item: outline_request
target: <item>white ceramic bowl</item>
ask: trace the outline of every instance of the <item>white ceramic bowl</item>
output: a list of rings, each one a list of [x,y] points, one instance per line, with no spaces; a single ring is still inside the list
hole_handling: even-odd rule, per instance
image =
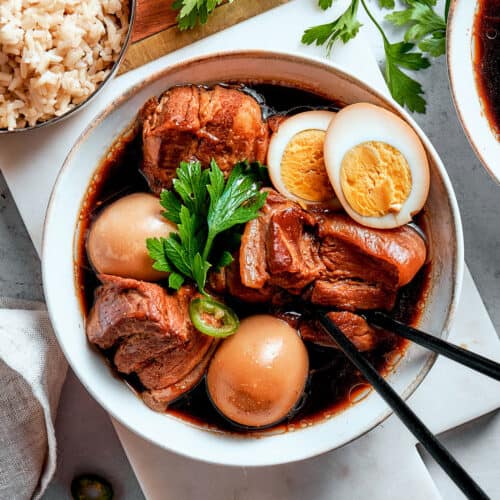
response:
[[[71,366],[87,389],[106,410],[126,426],[144,438],[162,447],[193,458],[220,464],[250,466],[278,464],[307,458],[338,447],[360,436],[385,419],[390,413],[385,403],[374,393],[338,415],[309,427],[290,432],[258,438],[242,437],[200,429],[172,416],[153,412],[116,377],[112,376],[103,358],[90,348],[85,335],[84,321],[75,289],[75,240],[81,203],[86,189],[99,162],[113,141],[133,119],[140,107],[150,96],[159,94],[170,86],[181,83],[206,83],[231,80],[252,80],[293,84],[347,104],[362,101],[372,102],[398,113],[414,127],[426,148],[431,166],[431,185],[428,203],[429,226],[433,265],[430,286],[420,324],[424,329],[444,337],[448,334],[460,292],[463,266],[463,248],[460,218],[454,194],[446,172],[435,150],[420,129],[402,109],[364,83],[334,66],[317,60],[286,54],[259,51],[216,54],[185,62],[161,71],[122,95],[99,114],[75,144],[60,173],[50,201],[45,225],[43,247],[43,274],[45,294],[50,315],[60,344]],[[402,398],[408,398],[425,376],[436,357],[414,344],[388,378]]]
[[[500,142],[496,137],[483,111],[483,104],[480,98],[474,75],[474,38],[473,34],[477,3],[471,0],[453,0],[450,7],[447,32],[447,53],[449,80],[455,107],[463,128],[468,139],[477,156],[487,170],[496,181],[500,184]]]

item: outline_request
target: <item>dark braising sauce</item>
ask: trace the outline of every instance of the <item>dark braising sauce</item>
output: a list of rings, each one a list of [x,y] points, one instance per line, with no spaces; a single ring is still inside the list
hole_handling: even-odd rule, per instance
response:
[[[77,257],[75,265],[76,284],[80,293],[82,308],[87,315],[93,303],[94,291],[99,282],[87,259],[85,247],[87,233],[92,222],[104,206],[129,193],[148,191],[147,184],[139,171],[141,159],[141,139],[136,127],[131,127],[112,147],[101,163],[88,189],[81,213],[77,245]],[[298,406],[285,422],[264,432],[280,432],[308,426],[340,411],[363,398],[369,388],[361,375],[340,352],[306,343],[310,362],[310,374],[304,396]],[[247,433],[248,429],[240,429],[231,424],[215,410],[208,397],[205,381],[203,380],[197,387],[169,406],[167,412],[199,426],[214,430]],[[294,88],[262,84],[250,86],[244,90],[257,93],[265,114],[296,112],[318,107],[337,109],[332,103],[310,93]],[[395,312],[397,318],[409,324],[416,323],[420,315],[429,279],[429,263],[419,272],[410,285],[401,289]],[[408,344],[404,339],[391,335],[388,340],[366,355],[381,373],[386,374],[402,356]],[[261,306],[238,303],[228,297],[228,302],[236,311],[241,318],[264,311]],[[308,314],[303,305],[296,304],[280,310],[268,310],[267,312],[299,318],[301,314]],[[136,376],[120,376],[138,393],[144,389]],[[114,352],[103,352],[111,366]],[[259,431],[252,431],[253,436]]]
[[[486,116],[498,140],[500,140],[500,0],[479,0],[474,27],[474,34],[475,56],[474,60],[476,81]]]

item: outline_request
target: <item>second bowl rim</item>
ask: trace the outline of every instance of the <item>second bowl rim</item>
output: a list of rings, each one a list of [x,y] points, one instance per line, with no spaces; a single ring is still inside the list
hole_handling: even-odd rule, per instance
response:
[[[451,0],[448,16],[446,32],[446,60],[448,80],[453,104],[462,129],[475,155],[479,160],[491,178],[498,184],[500,184],[500,173],[495,173],[489,164],[485,156],[480,149],[477,140],[473,136],[464,114],[464,111],[456,90],[457,86],[452,61],[452,45],[453,33],[456,29],[455,25],[457,6],[461,0]],[[477,10],[477,4],[472,19],[472,24],[471,41],[470,46],[472,50],[474,24]],[[477,95],[482,107],[483,104],[479,95],[474,74],[474,91]],[[470,57],[470,63],[474,73],[474,62],[471,60],[473,56],[471,52]],[[486,117],[483,117],[491,130],[491,126]]]

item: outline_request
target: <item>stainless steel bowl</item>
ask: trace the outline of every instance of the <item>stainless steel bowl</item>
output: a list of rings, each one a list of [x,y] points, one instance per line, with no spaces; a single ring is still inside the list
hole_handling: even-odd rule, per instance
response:
[[[25,132],[26,131],[40,128],[60,122],[82,109],[91,101],[95,98],[95,97],[113,77],[116,73],[123,59],[131,40],[131,35],[135,18],[137,0],[129,0],[129,27],[122,47],[117,59],[111,69],[109,74],[89,97],[62,115],[50,119],[36,124],[36,125],[10,130],[4,128],[0,128],[0,134],[9,134]]]

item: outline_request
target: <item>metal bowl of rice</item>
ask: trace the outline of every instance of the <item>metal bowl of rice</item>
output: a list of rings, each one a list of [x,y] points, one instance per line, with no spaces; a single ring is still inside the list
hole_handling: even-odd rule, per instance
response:
[[[21,132],[59,122],[76,112],[92,100],[117,71],[130,42],[137,0],[40,0],[35,3],[29,0],[0,0],[0,134]]]

